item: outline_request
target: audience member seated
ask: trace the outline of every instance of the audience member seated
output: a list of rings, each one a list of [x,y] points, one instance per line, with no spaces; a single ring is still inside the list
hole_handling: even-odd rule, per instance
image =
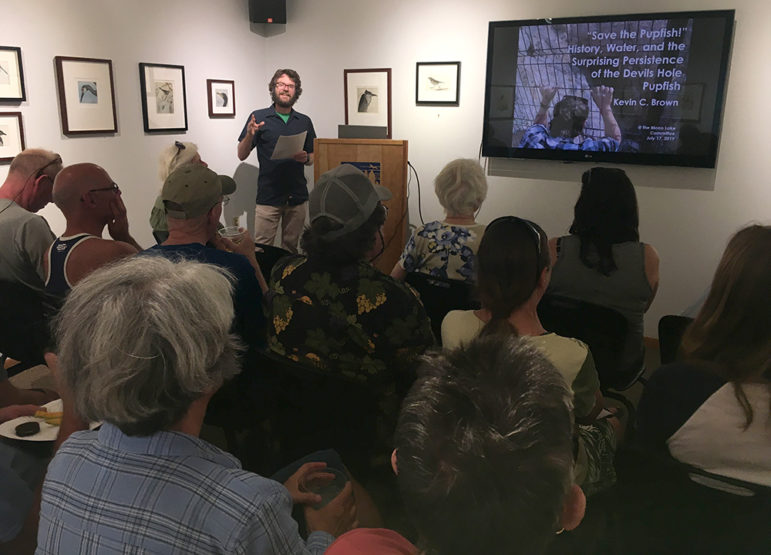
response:
[[[0,188],[0,281],[19,283],[41,294],[44,292],[43,258],[48,248],[55,238],[44,218],[34,214],[51,202],[54,179],[62,169],[62,161],[60,156],[52,152],[39,149],[26,149],[14,158],[10,166],[6,180]]]
[[[639,438],[644,444],[660,452],[667,452],[676,460],[716,475],[771,487],[771,440],[769,434],[769,408],[771,404],[771,310],[769,306],[769,292],[771,288],[771,265],[768,260],[771,249],[771,226],[752,225],[736,233],[728,244],[716,271],[710,292],[695,320],[686,331],[681,345],[684,361],[664,366],[655,372],[643,393],[638,412]]]
[[[615,481],[613,462],[617,437],[623,429],[617,417],[596,420],[604,404],[597,373],[592,356],[587,346],[579,340],[559,336],[544,329],[537,315],[537,306],[549,284],[550,274],[550,257],[545,233],[533,222],[511,216],[495,219],[487,227],[478,251],[478,289],[482,308],[474,311],[450,311],[442,324],[443,346],[450,348],[467,343],[480,334],[502,334],[528,337],[528,341],[541,349],[560,372],[573,392],[573,405],[578,425],[579,448],[576,466],[576,482],[589,494],[605,488]]]
[[[51,296],[63,298],[73,285],[95,269],[117,259],[137,253],[141,248],[130,234],[126,210],[119,187],[105,170],[95,164],[83,163],[66,167],[57,175],[53,189],[53,200],[66,218],[66,228],[64,234],[55,240],[49,248],[44,259],[46,292]],[[113,240],[102,239],[102,233],[106,225]]]
[[[236,242],[219,236],[216,228],[222,213],[223,199],[236,190],[235,182],[227,176],[218,175],[202,165],[188,165],[175,171],[166,179],[161,194],[166,210],[169,236],[163,243],[152,247],[144,252],[172,259],[184,258],[213,264],[227,269],[235,278],[233,299],[236,313],[235,330],[250,347],[265,347],[265,318],[262,311],[262,293],[268,289],[255,257],[253,242],[245,234]],[[217,248],[209,247],[207,243],[217,245]]]
[[[207,163],[202,160],[197,145],[191,142],[176,141],[162,150],[159,159],[159,177],[162,185],[173,171],[188,164],[208,167]],[[162,196],[158,195],[151,211],[150,224],[153,230],[153,234],[159,244],[168,238],[168,228]]]
[[[471,282],[475,281],[474,261],[479,242],[484,231],[484,226],[475,222],[475,215],[487,195],[487,184],[483,170],[476,160],[466,159],[456,159],[445,166],[435,179],[435,192],[446,213],[445,220],[430,222],[419,227],[413,232],[405,247],[400,259],[391,272],[392,277],[403,280],[408,272],[419,272],[444,278]]]
[[[69,405],[86,421],[103,421],[100,430],[73,433],[61,446],[49,466],[43,487],[37,553],[128,552],[231,553],[322,553],[338,533],[346,532],[355,521],[355,507],[349,485],[323,509],[304,508],[309,532],[307,543],[301,539],[291,513],[293,502],[318,502],[319,497],[298,491],[300,479],[317,465],[303,465],[285,485],[242,470],[237,459],[198,438],[209,399],[225,381],[238,372],[237,355],[239,340],[229,332],[234,317],[229,274],[216,266],[187,261],[175,263],[158,257],[132,257],[91,273],[72,289],[56,321],[57,355],[46,355],[61,377],[65,407]]]
[[[530,341],[504,336],[478,338],[464,347],[428,357],[419,370],[419,377],[406,397],[397,424],[392,464],[407,513],[419,534],[421,552],[445,555],[479,553],[542,553],[555,534],[576,528],[583,517],[586,501],[582,490],[574,481],[573,428],[570,391],[559,372]],[[363,550],[359,553],[381,552]]]
[[[47,315],[56,310],[56,301],[45,294],[44,285],[43,259],[46,251],[55,238],[45,219],[35,214],[51,201],[53,181],[63,165],[60,155],[41,149],[26,149],[16,156],[10,165],[6,179],[0,188],[0,313],[3,317],[0,329],[3,345],[0,350],[9,355],[12,346],[14,356],[28,365],[41,364],[45,346],[48,341],[47,324]]]
[[[381,227],[385,221],[385,209],[380,202],[391,197],[386,188],[373,184],[362,172],[349,165],[343,165],[321,175],[309,198],[310,225],[302,236],[301,245],[307,256],[296,255],[284,258],[277,263],[272,272],[269,312],[269,347],[278,354],[311,366],[321,372],[333,373],[372,387],[383,394],[383,413],[394,418],[398,409],[398,383],[404,392],[412,380],[416,357],[435,343],[429,321],[419,301],[406,285],[378,271],[369,263],[383,251]]]
[[[624,315],[629,323],[627,340],[622,358],[624,368],[642,364],[643,350],[643,317],[655,296],[659,280],[659,257],[653,246],[639,242],[638,223],[639,219],[637,201],[633,185],[622,169],[596,167],[583,173],[581,192],[574,209],[574,219],[569,231],[570,235],[552,239],[548,244],[554,265],[548,293],[585,301],[614,309]]]

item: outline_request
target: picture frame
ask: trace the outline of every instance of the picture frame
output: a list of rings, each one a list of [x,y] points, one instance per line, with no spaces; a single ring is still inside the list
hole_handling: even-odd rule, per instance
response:
[[[24,136],[21,112],[0,112],[0,163],[10,163],[16,155],[25,149],[25,140]]]
[[[26,100],[26,95],[21,54],[21,48],[10,46],[0,46],[0,102],[22,102]]]
[[[206,79],[207,87],[208,109],[209,118],[218,118],[235,117],[235,104],[234,81],[228,80]]]
[[[61,120],[63,134],[72,136],[94,134],[117,133],[117,120],[112,65],[111,59],[103,59],[55,56],[55,63]]]
[[[155,132],[185,132],[188,128],[184,66],[152,63],[139,63],[140,83],[140,93],[142,104],[144,131],[148,133]]]
[[[459,106],[460,78],[460,70],[461,62],[416,62],[416,105],[449,106]]]
[[[391,84],[391,68],[377,68],[373,69],[344,69],[344,85],[345,125],[379,126],[387,128],[386,138],[392,139]]]

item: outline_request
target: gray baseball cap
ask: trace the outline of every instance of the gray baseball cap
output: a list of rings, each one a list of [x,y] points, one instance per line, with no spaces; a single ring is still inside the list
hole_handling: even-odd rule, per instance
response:
[[[320,217],[326,217],[343,226],[323,235],[323,240],[332,240],[345,235],[357,229],[369,219],[379,202],[391,198],[391,192],[385,187],[372,183],[365,174],[350,164],[343,164],[321,175],[309,197],[309,214],[311,223]]]

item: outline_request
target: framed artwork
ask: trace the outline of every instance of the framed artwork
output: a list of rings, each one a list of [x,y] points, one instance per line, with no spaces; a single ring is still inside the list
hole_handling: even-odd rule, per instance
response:
[[[21,57],[21,49],[18,47],[0,46],[0,101],[23,102],[26,98]]]
[[[110,133],[117,133],[117,124],[112,67],[111,60],[56,56],[55,60],[62,128],[64,135],[76,135]]]
[[[379,69],[344,69],[345,119],[345,124],[350,125],[378,126],[387,128],[387,138],[392,138],[391,119],[391,68],[381,68]]]
[[[679,101],[679,105],[681,113],[681,120],[688,121],[700,121],[702,104],[704,94],[705,84],[702,83],[683,84],[683,89]]]
[[[188,127],[187,118],[184,67],[179,65],[169,65],[145,63],[139,63],[140,83],[142,103],[144,128],[145,132],[179,132],[186,131]]]
[[[416,105],[432,105],[459,106],[460,74],[460,62],[416,62]]]
[[[0,112],[0,163],[10,163],[25,147],[25,143],[22,122],[22,116],[21,112]]]
[[[230,80],[221,80],[207,79],[208,112],[210,118],[223,117],[235,117],[234,81]]]

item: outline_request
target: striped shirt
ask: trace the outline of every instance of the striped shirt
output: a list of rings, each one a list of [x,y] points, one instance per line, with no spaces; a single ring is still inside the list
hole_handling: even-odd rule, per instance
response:
[[[237,459],[196,437],[179,432],[162,431],[146,437],[126,436],[115,426],[105,423],[99,431],[75,433],[63,444],[50,464],[43,488],[37,553],[256,553],[276,554],[323,553],[334,538],[325,532],[311,532],[306,545],[298,534],[296,522],[291,518],[292,502],[289,493],[281,484],[241,469]]]

